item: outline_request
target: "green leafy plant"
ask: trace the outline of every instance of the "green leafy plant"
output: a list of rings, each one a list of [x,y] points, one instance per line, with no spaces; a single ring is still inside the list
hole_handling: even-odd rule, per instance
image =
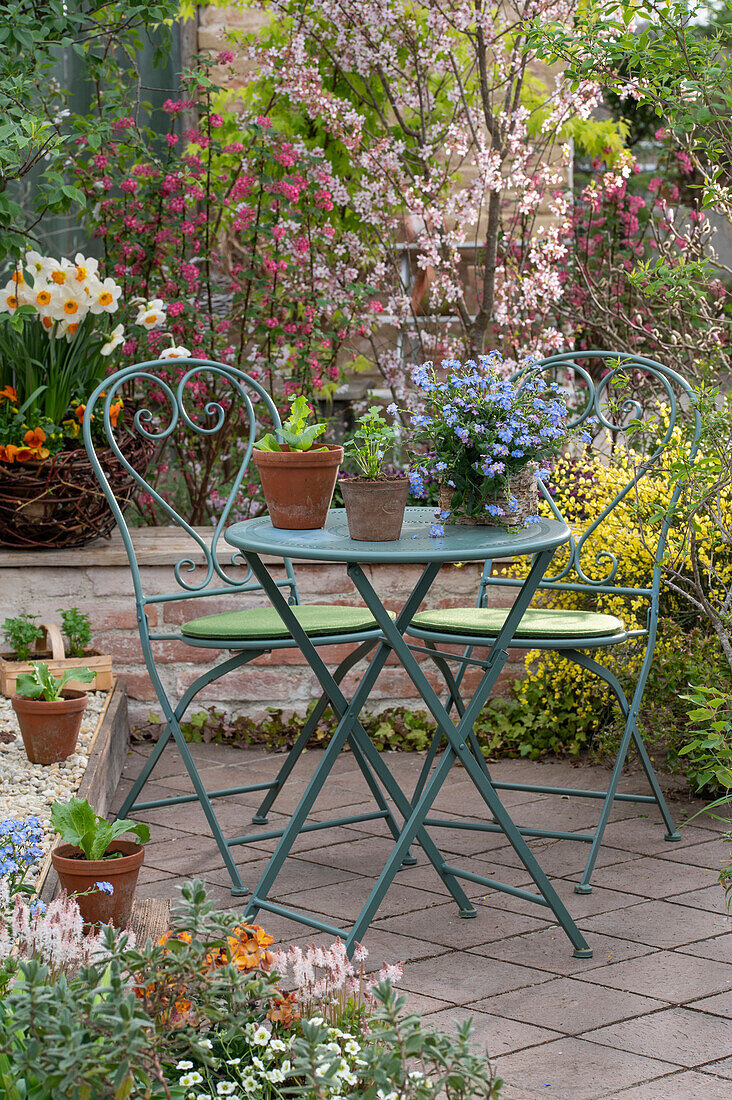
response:
[[[678,750],[678,754],[689,758],[688,774],[690,779],[696,782],[697,789],[716,792],[732,790],[732,694],[716,688],[701,686],[694,686],[692,693],[681,698],[693,704],[688,716],[692,725],[692,739]]]
[[[105,858],[109,845],[117,838],[128,833],[134,834],[142,844],[147,843],[150,837],[150,831],[148,825],[121,818],[112,823],[97,815],[87,800],[73,797],[66,803],[54,802],[51,812],[51,823],[64,842],[80,848],[86,860],[97,860]],[[117,853],[111,853],[107,858],[113,858]]]
[[[10,645],[18,661],[28,660],[30,656],[30,647],[43,636],[43,631],[35,622],[38,616],[23,613],[15,617],[5,618],[2,628],[3,637],[5,642]]]
[[[709,789],[724,792],[702,811],[726,821],[713,811],[732,805],[732,692],[696,685],[691,694],[682,698],[693,704],[688,716],[694,728],[692,741],[679,750],[679,755],[687,755],[690,759],[690,776],[696,779],[698,789]],[[728,910],[732,902],[732,857],[720,869],[719,881],[726,895]],[[732,832],[726,832],[722,838],[732,844]]]
[[[307,424],[313,414],[305,396],[299,395],[290,399],[291,413],[282,428],[276,429],[275,433],[268,433],[253,445],[261,451],[280,452],[287,450],[301,452],[310,450],[319,436],[326,431],[326,424]]]
[[[383,418],[380,406],[371,406],[367,412],[360,416],[356,422],[356,429],[353,437],[344,444],[345,453],[354,458],[364,477],[370,480],[377,480],[383,476],[383,464],[387,451],[394,443],[395,428]]]
[[[89,616],[82,612],[75,606],[66,610],[58,609],[62,619],[62,632],[68,641],[68,651],[70,657],[82,657],[91,640],[91,628]]]
[[[201,881],[183,885],[181,903],[172,911],[172,932],[156,941],[133,945],[128,935],[106,928],[101,935],[104,948],[78,969],[55,978],[49,966],[34,958],[19,960],[20,977],[0,1003],[0,1095],[9,1100],[50,1100],[70,1096],[95,1100],[158,1100],[198,1096],[254,1096],[267,1100],[297,1095],[311,1100],[338,1095],[360,1100],[390,1095],[404,1100],[496,1100],[502,1088],[484,1052],[471,1045],[469,1021],[451,1038],[404,1011],[405,999],[396,995],[387,980],[377,984],[361,1014],[364,1028],[355,1029],[348,1009],[333,1027],[322,1010],[313,1016],[299,994],[283,998],[271,954],[262,948],[273,941],[260,927],[241,925],[240,913],[215,910]]]
[[[33,662],[33,673],[21,673],[18,677],[16,683],[16,690],[17,694],[24,697],[52,702],[60,700],[65,686],[70,681],[89,683],[93,681],[96,674],[87,668],[76,668],[66,672],[59,678],[53,676],[45,662]]]

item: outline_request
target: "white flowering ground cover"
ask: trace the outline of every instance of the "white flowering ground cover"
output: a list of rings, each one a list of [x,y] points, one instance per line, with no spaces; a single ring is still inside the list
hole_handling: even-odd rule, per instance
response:
[[[28,872],[27,881],[33,883],[45,865],[45,858],[53,845],[55,835],[50,824],[50,814],[53,801],[66,800],[78,792],[88,762],[93,739],[109,696],[108,692],[89,692],[89,701],[83,718],[76,752],[65,761],[46,766],[33,764],[28,761],[14,711],[8,698],[0,697],[0,734],[15,734],[15,740],[8,743],[0,743],[0,821],[9,818],[24,818],[33,814],[39,818],[43,831],[43,857]]]

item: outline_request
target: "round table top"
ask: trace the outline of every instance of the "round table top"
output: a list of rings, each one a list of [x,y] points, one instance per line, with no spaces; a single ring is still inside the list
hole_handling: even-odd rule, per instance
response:
[[[444,523],[444,536],[433,537],[428,534],[430,526],[436,523],[432,507],[409,507],[406,512],[400,540],[386,542],[354,541],[349,537],[345,509],[331,509],[324,529],[288,530],[273,527],[268,515],[232,524],[225,532],[226,541],[241,551],[292,558],[344,563],[412,563],[478,561],[522,555],[530,555],[565,544],[570,536],[569,528],[562,522],[547,518],[511,533],[499,527],[463,525]]]

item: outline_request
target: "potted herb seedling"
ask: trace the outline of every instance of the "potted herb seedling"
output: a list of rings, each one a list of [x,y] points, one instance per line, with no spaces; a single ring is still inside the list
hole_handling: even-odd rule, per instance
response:
[[[73,607],[59,610],[61,627],[53,623],[36,624],[38,616],[22,613],[15,617],[5,619],[0,630],[9,650],[0,656],[0,693],[9,697],[15,693],[17,677],[22,673],[33,673],[32,659],[46,661],[52,674],[57,676],[80,667],[89,667],[96,677],[88,686],[89,690],[108,690],[113,686],[112,657],[90,647],[91,629],[89,616]],[[67,682],[67,688],[82,690],[81,681],[73,678]]]
[[[97,815],[86,800],[73,797],[66,803],[54,802],[51,812],[51,823],[63,842],[51,851],[52,861],[62,888],[70,895],[74,893],[86,925],[105,923],[124,929],[129,922],[138,877],[144,858],[144,844],[149,840],[150,832],[148,825],[120,818],[112,823]],[[138,842],[118,838],[130,833],[137,837]]]
[[[351,538],[360,541],[392,541],[400,538],[409,489],[409,481],[404,474],[385,474],[384,469],[385,457],[394,440],[395,430],[383,417],[379,406],[373,406],[357,420],[355,434],[345,445],[345,451],[353,456],[361,472],[356,478],[342,478],[340,484]]]
[[[312,413],[305,396],[291,397],[291,412],[283,427],[267,434],[254,444],[253,458],[259,473],[265,498],[273,526],[286,529],[316,529],[325,525],[335,486],[338,470],[344,456],[343,446],[328,444],[315,445],[326,429],[326,424],[309,423]]]
[[[84,710],[88,702],[88,695],[84,692],[66,687],[69,681],[88,683],[94,679],[94,673],[87,668],[76,668],[57,679],[50,673],[47,663],[34,661],[32,673],[22,673],[17,677],[16,694],[11,697],[11,704],[16,713],[27,755],[31,763],[48,765],[65,759],[75,751]]]

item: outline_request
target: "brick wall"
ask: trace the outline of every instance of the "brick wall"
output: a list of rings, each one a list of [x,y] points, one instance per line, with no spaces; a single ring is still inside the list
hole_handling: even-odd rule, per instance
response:
[[[77,550],[44,552],[0,550],[0,620],[26,610],[40,616],[40,621],[60,621],[57,609],[75,606],[90,615],[95,648],[113,656],[115,672],[127,681],[132,720],[143,718],[155,708],[155,696],[143,660],[137,630],[131,576],[121,541],[116,533],[110,542],[100,542]],[[199,698],[234,713],[258,715],[271,706],[302,712],[317,693],[317,682],[298,651],[279,649],[206,688]],[[145,529],[133,533],[146,595],[176,591],[172,565],[190,554],[193,543],[174,529]],[[347,577],[345,566],[303,562],[295,566],[302,603],[358,604],[362,602]],[[201,671],[204,663],[219,658],[217,651],[198,649],[176,641],[156,644],[162,678],[171,698],[176,700]],[[432,590],[429,604],[442,607],[473,603],[480,574],[479,565],[469,564],[460,567],[444,566]],[[237,606],[230,598],[214,597],[150,607],[152,628],[175,631],[183,620]],[[418,576],[419,566],[371,566],[371,579],[389,610],[399,610]],[[372,694],[373,710],[393,705],[419,706],[416,690],[404,672],[390,659]],[[522,674],[521,657],[518,653],[515,661],[505,666],[501,687]],[[321,650],[331,668],[348,652],[345,645]],[[261,606],[268,602],[260,593],[238,598],[240,606]],[[362,666],[357,666],[346,681],[346,694],[351,692]],[[438,687],[439,678],[429,662],[425,667],[433,684]],[[282,566],[273,561],[269,567],[275,575],[283,576]],[[477,670],[467,672],[466,685],[474,683]],[[210,538],[210,530],[200,529],[201,536]],[[498,604],[505,600],[495,589]]]

